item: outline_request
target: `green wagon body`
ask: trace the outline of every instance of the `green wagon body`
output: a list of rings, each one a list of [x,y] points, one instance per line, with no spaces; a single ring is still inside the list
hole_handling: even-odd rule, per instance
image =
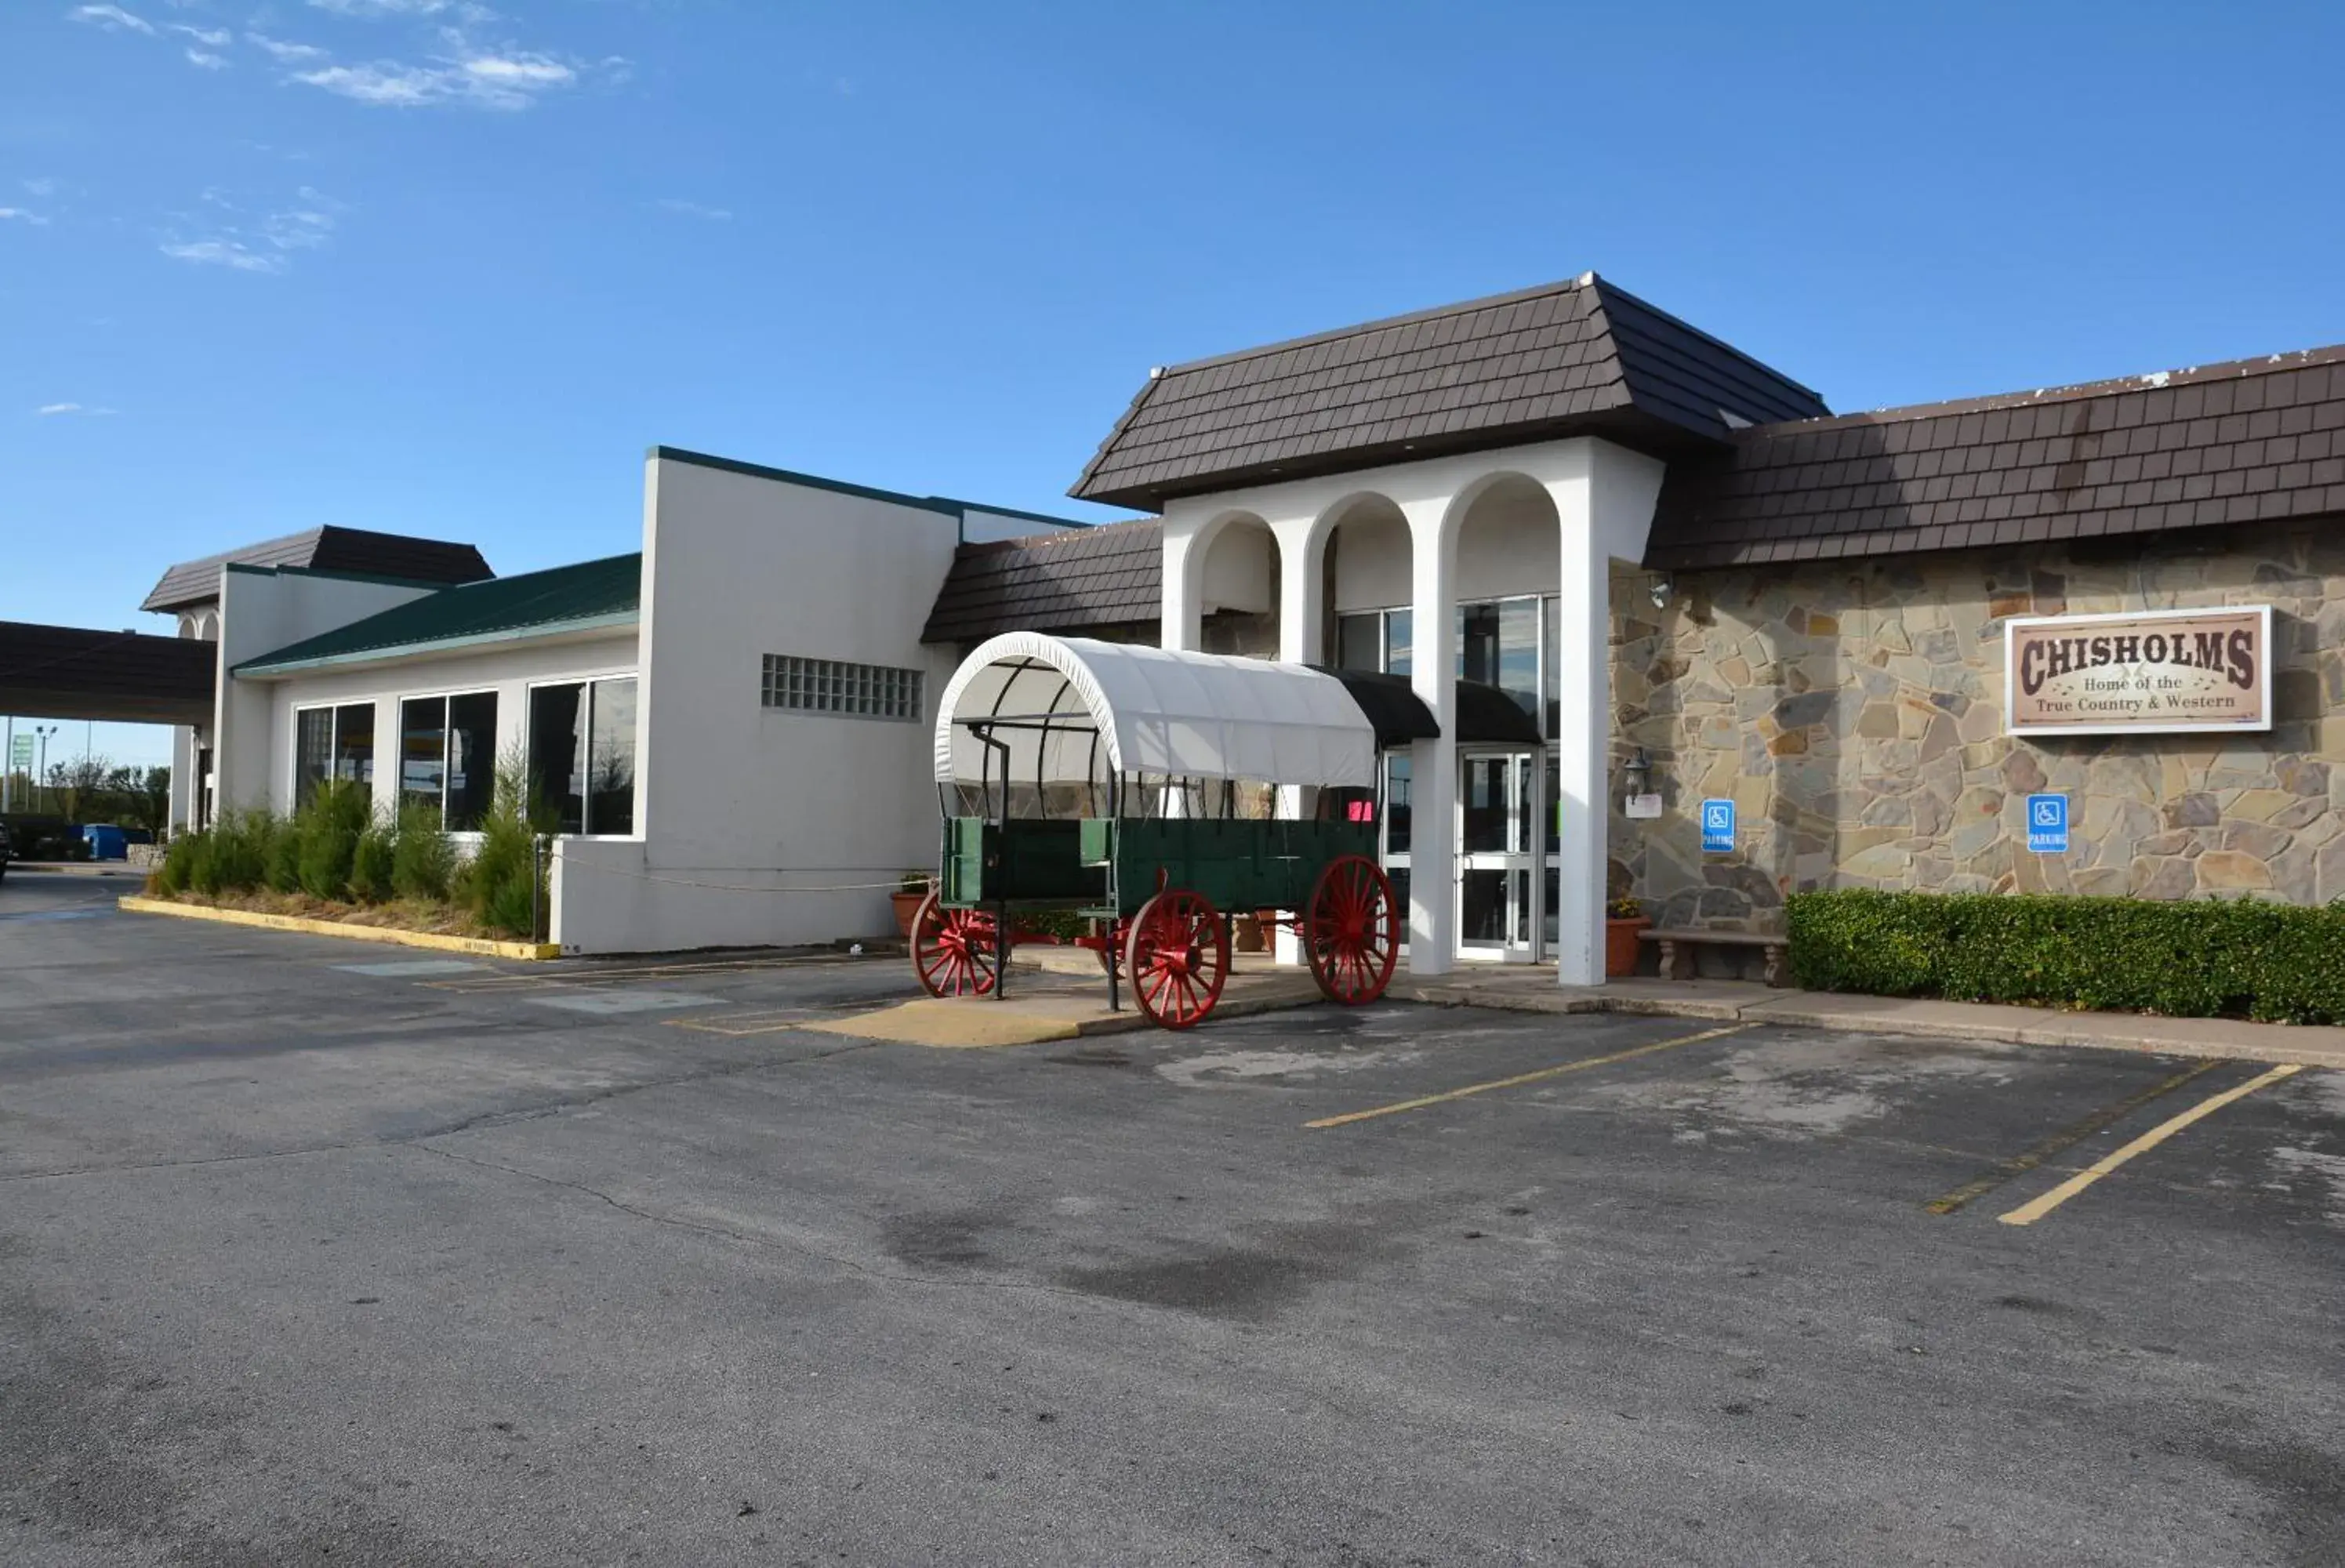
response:
[[[1036,911],[1053,908],[1101,918],[1130,918],[1162,885],[1193,890],[1223,910],[1302,908],[1321,869],[1342,855],[1376,856],[1377,831],[1372,823],[1219,818],[990,819],[959,815],[944,821],[939,902],[949,907]]]

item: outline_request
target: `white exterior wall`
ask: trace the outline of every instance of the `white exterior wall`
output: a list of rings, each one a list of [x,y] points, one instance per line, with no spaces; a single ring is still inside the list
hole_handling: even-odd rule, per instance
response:
[[[217,809],[223,811],[283,806],[281,776],[275,771],[274,694],[269,683],[232,679],[228,672],[237,664],[425,595],[431,589],[288,570],[254,569],[224,566],[218,615],[217,696],[212,728]]]
[[[406,698],[493,691],[498,696],[496,754],[500,760],[526,749],[528,691],[531,685],[634,674],[638,643],[633,628],[615,633],[533,639],[435,656],[412,657],[375,664],[304,673],[263,683],[269,692],[269,801],[279,812],[291,809],[298,733],[295,713],[305,707],[366,703],[375,705],[374,810],[384,819],[395,815],[398,804],[399,703]]]
[[[1556,744],[1561,781],[1558,966],[1563,984],[1600,984],[1607,841],[1609,562],[1640,561],[1663,473],[1660,460],[1585,436],[1177,500],[1164,510],[1162,642],[1167,647],[1196,648],[1217,540],[1235,523],[1264,522],[1279,545],[1281,657],[1306,662],[1321,657],[1326,613],[1406,605],[1414,612],[1418,650],[1411,682],[1446,738],[1414,745],[1409,968],[1417,975],[1444,974],[1457,959],[1456,752],[1450,627],[1457,603],[1531,592],[1557,592],[1560,612],[1560,707]],[[1342,525],[1332,606],[1320,603],[1327,540]]]
[[[912,503],[655,455],[647,461],[637,796],[642,847],[563,844],[558,857],[556,939],[581,951],[804,944],[892,931],[888,897],[904,870],[934,866],[939,807],[929,761],[933,703],[955,664],[949,650],[927,648],[918,639],[962,535],[960,515]],[[762,658],[771,652],[920,670],[927,708],[919,723],[767,709],[761,705]]]

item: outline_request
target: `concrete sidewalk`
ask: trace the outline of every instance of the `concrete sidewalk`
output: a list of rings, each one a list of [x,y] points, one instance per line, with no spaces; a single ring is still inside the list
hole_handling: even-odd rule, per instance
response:
[[[2074,1046],[2345,1068],[2345,1027],[2259,1024],[2236,1020],[2180,1018],[1824,993],[1770,987],[1752,982],[1630,978],[1598,987],[1559,987],[1547,966],[1494,966],[1460,969],[1425,982],[1396,973],[1387,994],[1394,1000],[1556,1014],[1610,1013],[1699,1018],[2041,1046]],[[1228,992],[1216,1017],[1309,1005],[1320,999],[1306,973],[1276,967],[1267,954],[1234,954]],[[1030,996],[1031,1028],[1053,1028],[1055,1038],[1146,1026],[1135,1011],[1110,1015],[1100,997],[1060,994]],[[1037,946],[1015,949],[1013,964],[1063,975],[1098,977],[1097,956],[1080,948]],[[952,1018],[967,1018],[967,1004],[929,1003]],[[1021,1012],[1013,978],[1011,1000],[998,1006]],[[916,1022],[924,1031],[944,1021],[922,1017]]]
[[[1603,1012],[1702,1018],[2044,1046],[2079,1046],[2345,1068],[2345,1027],[2261,1024],[2240,1021],[2054,1010],[2009,1006],[1845,995],[1774,988],[1750,982],[1632,978],[1597,987],[1558,987],[1551,969],[1513,966],[1453,974],[1422,983],[1396,976],[1390,996],[1426,1003],[1566,1014]]]
[[[818,1032],[944,1048],[979,1048],[1029,1045],[1154,1027],[1123,989],[1116,1011],[1107,1007],[1105,979],[1096,954],[1084,948],[1037,945],[1013,948],[1012,973],[1006,997],[920,998],[888,1007],[803,1026]],[[1223,992],[1206,1025],[1219,1019],[1310,1005],[1322,999],[1307,971],[1277,968],[1265,955],[1234,955]],[[1036,972],[1088,980],[1081,989],[1033,980]]]

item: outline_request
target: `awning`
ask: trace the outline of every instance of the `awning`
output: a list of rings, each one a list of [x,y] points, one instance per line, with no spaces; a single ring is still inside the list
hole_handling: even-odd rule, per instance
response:
[[[1325,672],[1343,683],[1376,731],[1378,747],[1386,748],[1440,735],[1440,728],[1406,675],[1330,668]],[[1457,744],[1537,746],[1544,743],[1537,719],[1501,688],[1462,679],[1456,683],[1453,724]]]
[[[935,777],[942,784],[1000,775],[1005,762],[969,726],[983,725],[1006,754],[1010,778],[1021,783],[1085,781],[1120,773],[1328,786],[1373,787],[1377,744],[1376,731],[1340,680],[1304,665],[1020,632],[985,641],[962,663],[942,693],[935,734]]]

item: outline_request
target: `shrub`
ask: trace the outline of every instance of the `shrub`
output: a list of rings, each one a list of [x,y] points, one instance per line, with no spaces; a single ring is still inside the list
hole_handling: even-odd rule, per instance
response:
[[[362,786],[347,781],[329,780],[320,783],[284,833],[293,843],[299,889],[319,899],[339,900],[349,896],[354,855],[360,838],[369,826],[370,797]]]
[[[462,900],[482,926],[513,936],[529,936],[538,929],[539,900],[536,835],[550,829],[518,756],[508,756],[497,767],[491,809],[480,824],[480,843],[459,881]]]
[[[1942,895],[1849,890],[1794,895],[1789,902],[1790,959],[1794,980],[1808,988],[1873,994],[2301,1023],[2345,1023],[2345,904],[2315,909],[2249,900],[2171,902],[2058,895]]]
[[[257,811],[250,815],[251,829],[262,848],[265,884],[271,890],[284,895],[301,891],[299,869],[300,837],[292,822]]]
[[[197,857],[205,848],[205,835],[197,832],[174,835],[165,846],[161,858],[150,879],[151,891],[162,896],[175,896],[188,890],[193,885],[193,872]]]
[[[253,890],[268,882],[274,831],[273,822],[264,813],[225,812],[213,826],[201,835],[189,872],[196,889],[208,895]]]
[[[351,896],[361,903],[380,903],[391,896],[396,835],[391,824],[371,820],[363,829],[353,846],[349,883]]]
[[[391,876],[391,888],[399,897],[434,901],[446,900],[456,867],[453,845],[442,826],[441,813],[437,804],[411,803],[402,806],[395,832]]]

